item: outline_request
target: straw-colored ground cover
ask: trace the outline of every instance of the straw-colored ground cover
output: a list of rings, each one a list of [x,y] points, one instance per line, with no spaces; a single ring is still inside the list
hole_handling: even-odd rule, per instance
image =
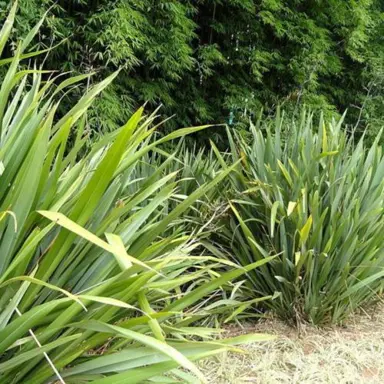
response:
[[[321,329],[309,326],[302,326],[299,331],[284,324],[277,320],[268,320],[254,326],[241,329],[231,329],[231,333],[239,333],[253,331],[268,332],[277,335],[276,341],[248,345],[245,354],[225,354],[205,362],[201,364],[211,384],[238,384],[243,383],[278,384],[306,384],[317,384],[328,383],[347,384],[384,383],[384,306],[380,305],[371,309],[370,313],[362,313],[349,319],[343,327],[337,327],[326,329]]]

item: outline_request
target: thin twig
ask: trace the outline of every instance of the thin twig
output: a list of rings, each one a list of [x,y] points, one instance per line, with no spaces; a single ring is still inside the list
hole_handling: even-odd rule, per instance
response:
[[[44,355],[46,359],[56,375],[59,380],[62,384],[66,384],[65,382],[56,368],[46,352],[43,352]],[[31,336],[39,347],[42,348],[42,346],[36,336],[32,330],[33,329],[29,329],[29,332]],[[22,315],[18,308],[16,307],[15,309],[16,313],[20,316]]]

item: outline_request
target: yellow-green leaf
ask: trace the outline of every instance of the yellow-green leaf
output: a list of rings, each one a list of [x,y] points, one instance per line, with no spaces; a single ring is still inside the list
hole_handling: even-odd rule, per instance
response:
[[[103,249],[113,254],[121,268],[124,270],[130,267],[134,263],[139,265],[147,269],[152,270],[152,268],[139,260],[127,254],[122,242],[117,235],[106,234],[108,241],[112,242],[112,245],[104,241],[97,236],[71,220],[64,215],[58,212],[44,211],[38,211],[38,213],[74,233],[98,246]]]
[[[273,203],[271,211],[271,219],[270,223],[271,229],[270,227],[271,234],[272,239],[274,236],[275,226],[277,211],[278,208],[280,203],[278,202],[280,201],[277,201]]]
[[[288,218],[292,213],[296,207],[297,206],[297,202],[291,202],[291,200],[288,204],[287,214]]]
[[[310,215],[307,221],[303,227],[300,231],[300,240],[301,244],[303,244],[307,241],[312,225],[313,218],[312,220],[312,215]]]

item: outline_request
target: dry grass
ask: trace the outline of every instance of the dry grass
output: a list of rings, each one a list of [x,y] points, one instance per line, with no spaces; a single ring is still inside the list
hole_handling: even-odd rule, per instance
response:
[[[384,383],[384,305],[373,308],[370,313],[362,313],[351,318],[344,327],[338,327],[327,329],[323,329],[307,326],[301,328],[300,332],[276,320],[269,320],[255,326],[241,329],[230,329],[231,333],[263,332],[277,335],[276,341],[251,344],[246,347],[243,355],[229,353],[201,363],[200,365],[207,376],[210,384],[239,384],[243,383],[278,384],[290,383],[311,384],[334,383],[341,384]]]

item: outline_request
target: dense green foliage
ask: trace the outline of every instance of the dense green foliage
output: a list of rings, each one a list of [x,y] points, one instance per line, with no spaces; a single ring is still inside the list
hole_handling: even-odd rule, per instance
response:
[[[176,172],[166,172],[172,157],[161,167],[142,167],[143,162],[154,154],[160,144],[200,130],[205,127],[181,129],[159,139],[154,138],[154,115],[145,117],[141,108],[121,127],[93,142],[83,151],[88,138],[84,117],[93,100],[118,74],[113,74],[100,83],[96,84],[60,119],[55,119],[62,94],[78,83],[84,76],[61,81],[56,77],[43,81],[46,72],[38,70],[25,71],[20,64],[29,43],[40,29],[38,24],[17,46],[13,60],[1,60],[0,65],[7,69],[0,88],[0,383],[94,383],[103,384],[120,382],[145,383],[154,376],[158,381],[165,372],[174,374],[174,382],[205,382],[204,377],[191,361],[224,351],[249,340],[269,339],[264,335],[245,336],[208,342],[219,330],[195,325],[196,321],[236,308],[242,303],[233,299],[227,309],[218,300],[232,289],[230,281],[266,263],[269,258],[241,269],[232,263],[229,271],[219,274],[220,269],[230,264],[203,252],[199,236],[200,227],[188,232],[178,219],[227,176],[230,170],[221,170],[208,182],[180,197]],[[0,55],[5,46],[16,8],[14,7],[0,34]],[[178,370],[179,365],[190,371]]]
[[[237,122],[263,108],[271,112],[278,103],[294,113],[303,102],[311,108],[322,109],[328,116],[349,108],[347,120],[364,128],[370,122],[372,135],[376,134],[383,115],[384,45],[382,41],[383,29],[383,6],[381,0],[288,0],[166,0],[91,0],[86,1],[20,0],[20,13],[17,18],[16,33],[23,33],[40,18],[43,11],[53,4],[43,28],[35,40],[39,48],[47,48],[69,38],[51,52],[47,60],[50,68],[83,73],[98,71],[98,78],[102,78],[119,68],[123,68],[118,80],[104,92],[103,98],[98,100],[92,114],[95,129],[115,127],[126,119],[132,111],[146,101],[153,109],[163,102],[165,115],[177,114],[172,124],[189,124],[231,121]]]
[[[251,128],[251,136],[248,141],[238,136],[233,140],[233,158],[235,162],[241,154],[242,161],[236,172],[230,176],[233,188],[228,194],[232,197],[229,207],[232,214],[223,218],[220,225],[218,242],[222,247],[226,244],[233,259],[245,265],[273,254],[278,256],[258,272],[250,272],[248,282],[256,296],[280,294],[280,298],[266,303],[283,318],[300,321],[305,320],[315,323],[339,322],[361,305],[376,297],[383,287],[384,261],[383,235],[384,231],[384,160],[382,148],[378,143],[379,135],[368,151],[362,138],[357,144],[342,129],[343,120],[327,124],[321,118],[317,128],[312,116],[303,113],[302,119],[295,123],[286,122],[278,117],[271,123],[259,123]]]
[[[247,274],[248,279],[238,281],[236,299],[242,298],[242,304],[233,314],[238,320],[258,316],[260,298],[270,298],[262,304],[284,319],[296,322],[309,321],[316,324],[338,323],[358,308],[376,298],[383,288],[384,249],[382,243],[384,228],[384,159],[379,142],[381,135],[367,148],[363,138],[359,140],[346,134],[343,119],[329,122],[320,117],[318,124],[311,114],[303,112],[300,120],[282,118],[262,119],[245,134],[232,129],[228,130],[230,153],[220,153],[215,146],[207,153],[195,152],[195,157],[187,147],[176,148],[175,160],[167,164],[168,172],[179,170],[181,192],[187,196],[200,185],[213,179],[224,169],[237,162],[235,169],[219,186],[200,198],[196,208],[184,214],[179,225],[202,228],[205,238],[202,243],[209,251],[221,259],[226,258],[244,266],[272,255],[277,255],[274,260],[256,271]],[[155,168],[164,163],[160,155],[147,160]],[[228,305],[234,296],[230,295]]]
[[[379,133],[370,146],[344,128],[344,119],[329,118],[339,109],[354,104],[358,107],[355,119],[364,126],[368,115],[375,126],[380,124],[382,109],[380,91],[382,76],[381,10],[379,1],[345,1],[345,9],[336,1],[129,1],[59,1],[40,19],[42,8],[50,6],[50,1],[21,0],[20,15],[15,2],[0,34],[0,383],[97,383],[206,382],[192,361],[222,352],[244,342],[271,338],[265,335],[248,335],[211,342],[220,330],[211,326],[257,316],[260,302],[286,320],[337,323],[382,292],[384,271],[384,160]],[[263,106],[271,109],[283,102],[290,118],[266,117],[261,113],[256,125],[242,130],[227,126],[224,153],[213,142],[210,151],[185,144],[186,136],[204,132],[208,125],[157,133],[165,123],[157,123],[157,103],[166,103],[165,114],[178,113],[174,122],[243,121]],[[318,118],[302,110],[302,102],[325,111]],[[131,113],[142,102],[149,101],[149,116],[142,107]],[[60,69],[57,73],[43,70],[48,65]],[[91,129],[104,131],[99,138]],[[17,41],[17,32],[25,37]]]

